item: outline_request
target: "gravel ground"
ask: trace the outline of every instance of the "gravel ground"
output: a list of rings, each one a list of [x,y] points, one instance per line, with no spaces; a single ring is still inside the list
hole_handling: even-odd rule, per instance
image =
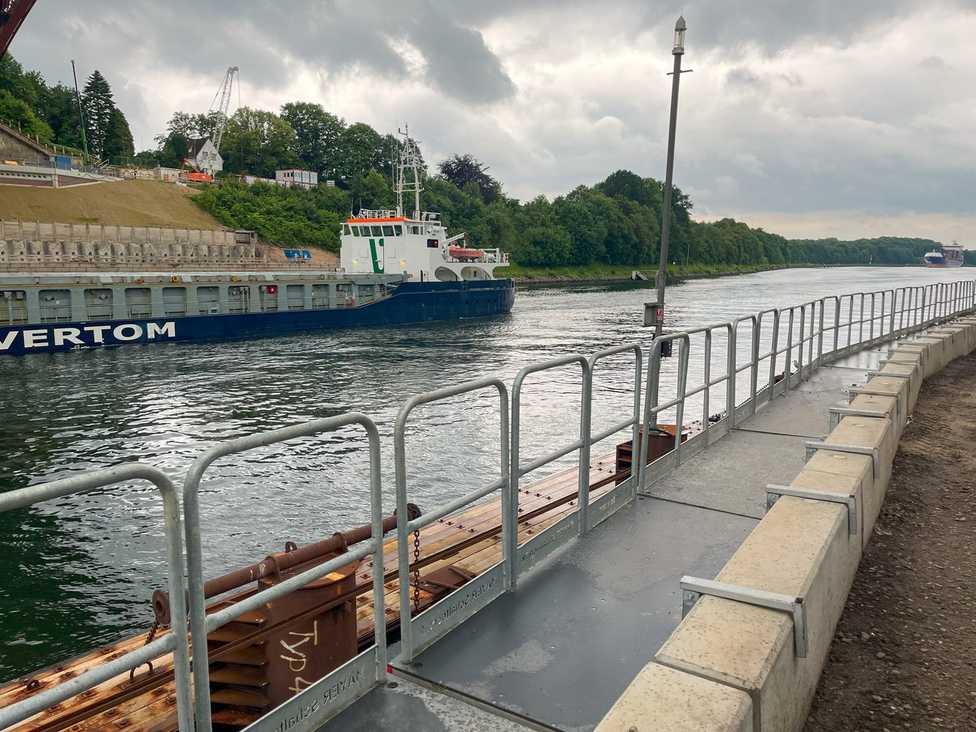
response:
[[[809,732],[844,730],[976,730],[976,476],[976,353],[954,362],[923,385],[914,416],[902,436],[886,501],[853,584],[805,729]]]

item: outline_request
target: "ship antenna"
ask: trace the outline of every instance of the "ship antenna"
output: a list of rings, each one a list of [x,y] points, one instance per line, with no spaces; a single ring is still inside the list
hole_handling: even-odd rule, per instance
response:
[[[419,219],[421,214],[420,208],[420,195],[422,191],[419,150],[416,143],[409,135],[409,127],[405,124],[402,130],[398,129],[398,133],[403,137],[403,142],[399,149],[396,184],[397,204],[397,216],[403,216],[403,195],[410,192],[414,193],[414,218]],[[412,178],[408,183],[407,178],[408,169]]]

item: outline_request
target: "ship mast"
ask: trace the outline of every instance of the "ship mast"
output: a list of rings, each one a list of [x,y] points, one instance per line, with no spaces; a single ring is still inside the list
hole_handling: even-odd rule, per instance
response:
[[[398,129],[398,133],[404,138],[399,150],[397,162],[396,188],[397,202],[397,216],[405,216],[403,201],[405,193],[414,193],[414,209],[413,218],[419,219],[421,215],[420,194],[422,190],[420,154],[416,143],[409,135],[409,128],[406,124],[402,130]]]

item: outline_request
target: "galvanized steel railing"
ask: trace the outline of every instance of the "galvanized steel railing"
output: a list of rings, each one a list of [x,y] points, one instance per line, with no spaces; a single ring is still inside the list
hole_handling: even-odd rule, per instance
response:
[[[510,405],[506,385],[497,378],[481,379],[413,397],[400,409],[395,426],[397,524],[401,654],[395,663],[408,664],[425,648],[506,591],[516,588],[518,574],[633,501],[639,490],[752,415],[761,404],[798,385],[818,367],[865,347],[915,332],[959,313],[976,309],[976,280],[833,296],[785,308],[765,310],[734,320],[657,338],[647,356],[646,394],[658,394],[662,376],[662,344],[679,342],[674,396],[643,401],[643,425],[655,426],[666,411],[675,410],[674,449],[648,466],[649,428],[638,441],[641,418],[642,349],[635,344],[606,349],[588,357],[573,355],[524,367],[515,377]],[[347,414],[228,441],[205,451],[190,467],[183,490],[190,624],[196,652],[193,670],[195,715],[191,715],[182,551],[176,493],[169,479],[155,468],[133,464],[0,494],[0,512],[134,478],[150,480],[161,490],[165,503],[173,625],[172,632],[133,652],[0,711],[0,727],[11,725],[162,654],[174,652],[179,729],[208,732],[212,729],[206,635],[239,616],[369,554],[372,558],[375,645],[250,725],[250,730],[313,729],[386,678],[387,662],[379,434],[373,421],[362,414]],[[369,439],[371,538],[347,552],[207,616],[205,607],[198,490],[207,468],[220,457],[356,424],[364,428]],[[483,389],[495,389],[499,397],[499,479],[437,507],[416,520],[408,517],[405,442],[406,423],[415,407]],[[503,560],[414,617],[410,605],[410,534],[499,490],[503,540]],[[576,364],[581,367],[580,422],[577,439],[545,456],[521,463],[521,390],[528,375]],[[579,450],[577,508],[520,546],[518,542],[518,488],[521,477]],[[593,377],[598,361],[628,353],[634,353],[634,406],[632,415],[594,434],[592,430]],[[632,433],[632,473],[590,502],[591,446],[629,428]],[[690,399],[701,397],[701,432],[683,441],[683,429]],[[704,337],[702,380],[688,386],[693,335]],[[725,335],[725,369],[713,375],[712,356],[716,335]],[[711,389],[725,389],[724,412],[711,416]],[[738,343],[749,338],[745,360],[740,360]],[[744,377],[745,397],[737,400],[739,376]]]
[[[961,281],[825,297],[793,306],[766,310],[728,322],[674,333],[656,341],[648,356],[647,394],[657,394],[661,378],[661,344],[667,341],[681,342],[676,376],[676,390],[672,398],[644,401],[644,424],[656,425],[664,412],[673,412],[676,423],[673,450],[656,462],[652,470],[641,464],[640,489],[678,465],[688,453],[694,454],[723,435],[740,421],[754,414],[762,403],[799,385],[817,368],[858,350],[913,333],[961,312],[976,309],[976,281]],[[688,386],[693,335],[705,334],[703,351],[704,379],[692,387]],[[712,376],[712,353],[714,333],[725,331],[728,350],[724,374]],[[681,434],[693,398],[701,396],[701,430],[683,442]],[[725,386],[725,413],[710,415],[711,388]],[[746,360],[740,361],[740,325],[750,323],[749,345]],[[747,391],[740,400],[738,376],[748,373]],[[768,364],[768,381],[760,386],[759,374],[764,361]],[[646,452],[649,443],[646,434],[641,447]],[[768,321],[772,320],[769,336],[764,338]]]
[[[510,584],[510,575],[506,569],[511,566],[517,529],[514,512],[511,508],[513,491],[509,490],[509,405],[507,388],[499,378],[484,378],[414,396],[405,403],[397,415],[394,434],[395,448],[400,625],[401,652],[399,658],[404,663],[410,663],[416,655],[503,593]],[[416,407],[485,389],[494,389],[498,391],[500,431],[499,440],[500,478],[436,508],[412,520],[408,520],[405,432],[409,416]],[[413,617],[410,594],[410,548],[409,535],[496,491],[500,491],[504,559],[456,591],[465,595],[460,601],[453,594]]]
[[[172,606],[172,632],[155,639],[136,650],[125,653],[16,703],[0,709],[0,730],[9,727],[106,681],[172,652],[176,689],[178,723],[181,730],[191,730],[190,674],[187,627],[183,583],[183,551],[177,492],[171,480],[157,468],[137,463],[127,463],[110,468],[81,474],[51,482],[0,493],[0,513],[25,507],[49,500],[134,480],[150,481],[158,489],[163,500],[169,589]]]
[[[306,688],[247,727],[254,732],[276,732],[281,729],[313,729],[386,679],[387,655],[384,593],[383,522],[379,433],[373,421],[363,414],[349,413],[230,440],[212,447],[194,461],[185,479],[183,494],[187,549],[189,601],[193,649],[194,709],[197,732],[208,732],[212,729],[207,634],[243,615],[368,555],[373,557],[372,577],[374,610],[374,645]],[[208,468],[220,458],[260,447],[334,431],[348,425],[359,425],[366,431],[369,443],[371,540],[353,546],[338,556],[273,585],[209,615],[206,611],[202,559],[199,487]],[[184,594],[181,588],[170,593],[170,601]],[[295,719],[301,720],[304,727],[292,726]]]

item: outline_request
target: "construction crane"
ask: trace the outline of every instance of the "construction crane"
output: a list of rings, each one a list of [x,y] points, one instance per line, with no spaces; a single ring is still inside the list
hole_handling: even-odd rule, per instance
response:
[[[229,107],[235,78],[238,83],[238,94],[240,94],[239,81],[239,67],[233,66],[227,69],[223,82],[214,98],[209,111],[210,115],[216,113],[216,126],[214,130],[212,141],[219,154],[222,139],[227,124]]]
[[[14,37],[36,0],[0,0],[0,57],[6,52]]]

